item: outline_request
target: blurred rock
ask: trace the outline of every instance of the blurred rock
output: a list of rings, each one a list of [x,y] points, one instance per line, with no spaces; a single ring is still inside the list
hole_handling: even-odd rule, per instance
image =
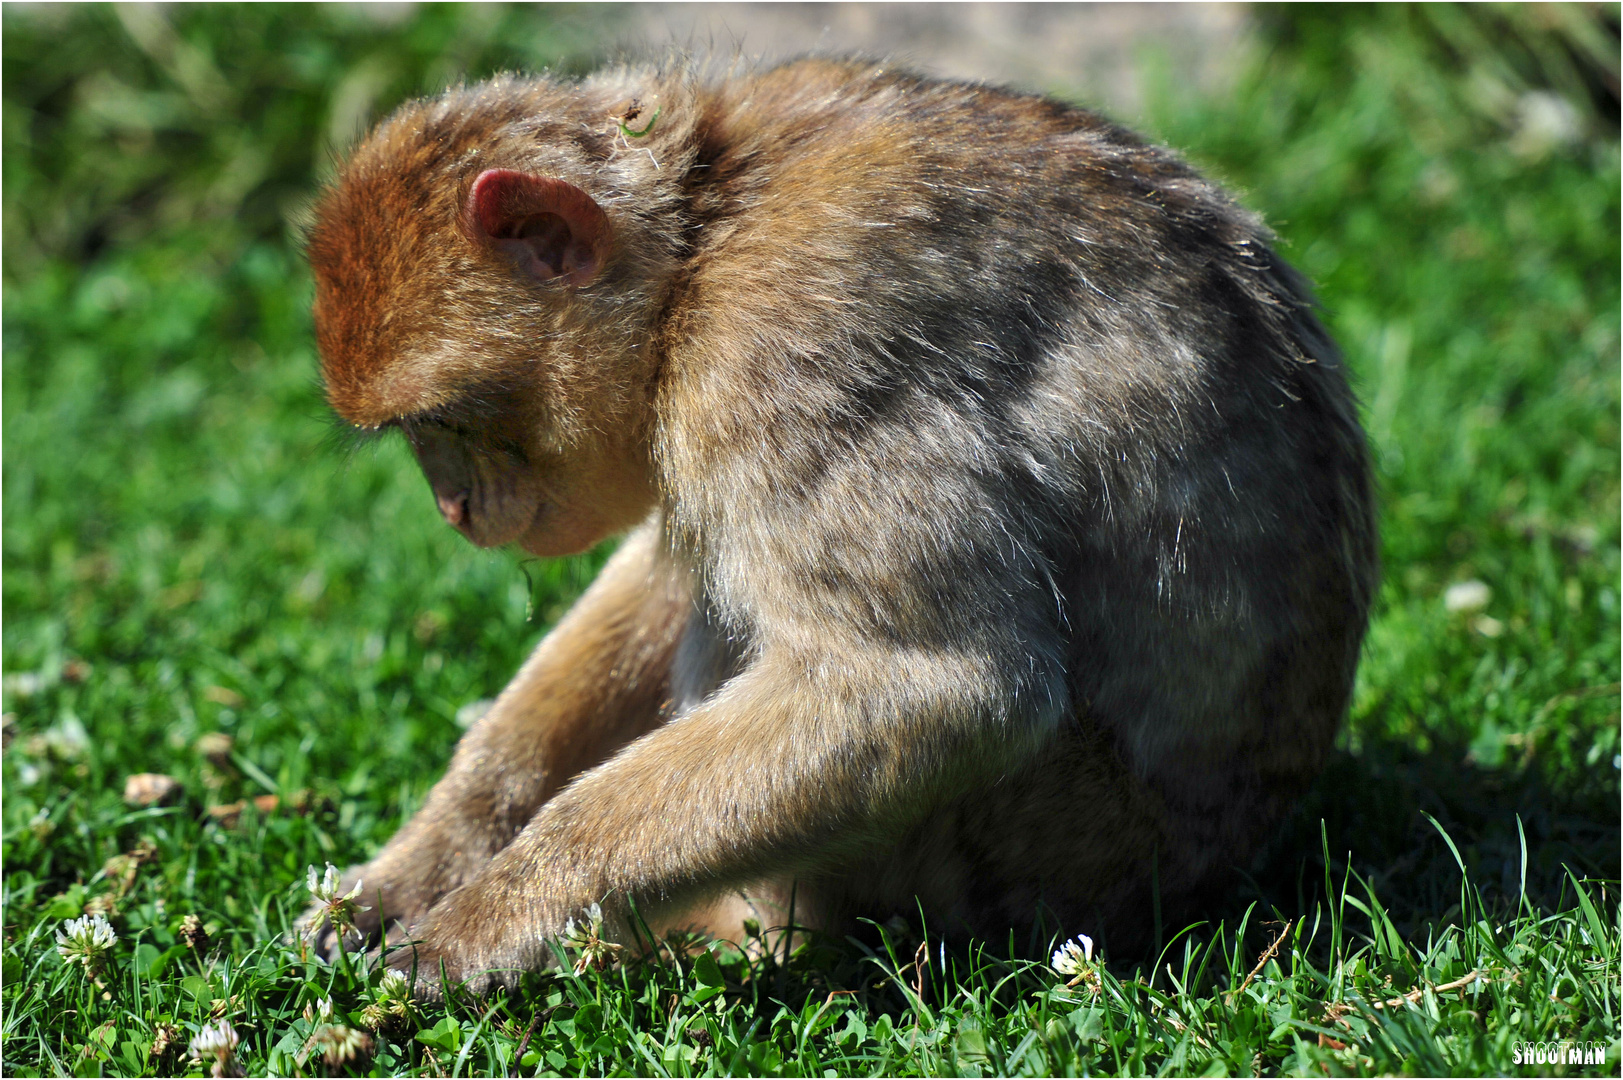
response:
[[[179,798],[182,790],[180,783],[171,777],[160,773],[140,773],[129,776],[125,783],[123,797],[125,802],[138,807],[146,807],[167,804]]]
[[[274,794],[261,795],[252,799],[208,806],[205,813],[227,828],[234,827],[251,802],[260,814],[265,815],[284,810],[300,815],[313,809],[315,805],[310,792],[305,788],[294,792],[285,800]]]
[[[231,770],[231,755],[234,750],[234,739],[231,735],[221,732],[211,732],[200,735],[194,744],[194,750],[216,768],[222,770]]]

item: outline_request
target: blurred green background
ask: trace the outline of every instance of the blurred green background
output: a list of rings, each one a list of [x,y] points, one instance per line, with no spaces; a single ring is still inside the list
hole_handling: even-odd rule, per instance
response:
[[[613,33],[617,9],[533,7],[150,6],[7,6],[3,11],[5,930],[8,942],[96,893],[103,861],[147,838],[161,854],[131,903],[131,927],[202,909],[245,943],[266,935],[264,896],[283,893],[311,862],[361,860],[387,838],[448,760],[463,706],[494,694],[603,557],[535,563],[473,549],[441,522],[403,445],[351,450],[335,439],[317,380],[298,221],[339,147],[401,99],[506,68],[588,71]],[[1331,855],[1371,874],[1405,929],[1449,918],[1459,876],[1422,809],[1449,827],[1479,883],[1514,898],[1520,870],[1517,815],[1531,844],[1530,892],[1554,904],[1561,863],[1607,879],[1619,876],[1619,185],[1616,5],[1596,7],[1269,7],[1255,13],[1253,42],[1220,95],[1200,98],[1146,54],[1148,96],[1136,124],[1231,184],[1281,232],[1284,252],[1316,282],[1355,374],[1379,463],[1386,579],[1350,719],[1329,772],[1265,865],[1236,886],[1236,905],[1259,892],[1285,907],[1313,898],[1324,819]],[[203,813],[206,806],[270,792],[306,799],[313,812],[255,817],[233,831]],[[165,772],[183,783],[182,811],[131,811],[120,798],[126,775]],[[1450,612],[1445,591],[1470,580],[1489,587],[1485,606]],[[214,762],[195,747],[210,732],[235,740]]]

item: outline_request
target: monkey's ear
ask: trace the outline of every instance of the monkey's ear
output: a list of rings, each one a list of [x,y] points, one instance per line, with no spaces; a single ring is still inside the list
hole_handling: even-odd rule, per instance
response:
[[[574,284],[585,284],[599,272],[607,252],[610,225],[600,206],[585,191],[565,181],[504,169],[489,169],[480,174],[470,190],[465,210],[466,226],[475,239],[493,246],[538,280],[566,277]]]

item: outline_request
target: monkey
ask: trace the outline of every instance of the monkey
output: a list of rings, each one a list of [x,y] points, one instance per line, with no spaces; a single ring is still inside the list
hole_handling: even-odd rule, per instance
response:
[[[1252,855],[1321,769],[1347,705],[1378,574],[1371,468],[1344,366],[1306,281],[1276,254],[1264,223],[1173,153],[1075,105],[1011,90],[929,78],[870,60],[812,59],[717,77],[688,64],[611,70],[576,81],[507,75],[401,106],[353,150],[317,203],[306,239],[315,285],[313,317],[327,399],[344,424],[405,436],[444,519],[475,545],[562,556],[622,534],[617,551],[462,742],[421,808],[343,887],[363,886],[354,944],[387,937],[389,964],[417,973],[419,992],[486,991],[556,962],[549,943],[593,904],[622,942],[640,921],[736,934],[741,919],[793,905],[795,925],[839,930],[859,918],[921,912],[940,933],[1005,940],[1011,929],[1055,926],[1105,939],[1119,956],[1149,940],[1151,902],[1188,903]]]

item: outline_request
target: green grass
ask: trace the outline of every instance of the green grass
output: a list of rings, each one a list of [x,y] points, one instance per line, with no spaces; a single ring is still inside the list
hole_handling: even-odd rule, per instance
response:
[[[1195,928],[1169,927],[1158,959],[1113,958],[1094,993],[998,946],[945,953],[917,927],[886,928],[883,946],[818,941],[787,957],[734,949],[530,979],[520,995],[418,1010],[383,1027],[370,1071],[430,1075],[505,1072],[529,1028],[523,1070],[565,1073],[1616,1073],[1619,1066],[1619,163],[1616,118],[1581,105],[1573,138],[1539,138],[1528,91],[1583,91],[1531,15],[1361,9],[1268,13],[1263,45],[1221,100],[1190,101],[1169,72],[1138,125],[1184,149],[1270,217],[1290,258],[1316,280],[1357,379],[1379,461],[1386,577],[1350,720],[1326,775],[1272,849]],[[383,25],[345,8],[5,9],[4,20],[4,930],[0,1054],[6,1073],[161,1074],[202,1067],[152,1050],[163,1024],[184,1044],[215,1014],[232,1022],[249,1072],[292,1073],[322,997],[351,1025],[376,995],[376,973],[311,964],[289,943],[309,864],[358,862],[384,842],[448,760],[462,706],[495,693],[602,558],[539,563],[473,550],[436,519],[424,482],[399,444],[348,452],[333,440],[315,376],[306,278],[291,224],[342,142],[399,97],[502,67],[587,67],[615,12],[426,7]],[[57,955],[54,932],[88,908],[107,911],[119,936],[97,984]],[[1603,1042],[1604,1066],[1514,1065],[1515,1043]],[[176,805],[134,810],[121,799],[127,775],[168,773],[184,790]],[[1445,589],[1473,579],[1492,589],[1481,612],[1448,613]],[[284,806],[224,821],[206,808],[268,794]],[[199,753],[199,737],[231,735],[229,752]],[[208,933],[194,948],[181,932],[188,914]]]

